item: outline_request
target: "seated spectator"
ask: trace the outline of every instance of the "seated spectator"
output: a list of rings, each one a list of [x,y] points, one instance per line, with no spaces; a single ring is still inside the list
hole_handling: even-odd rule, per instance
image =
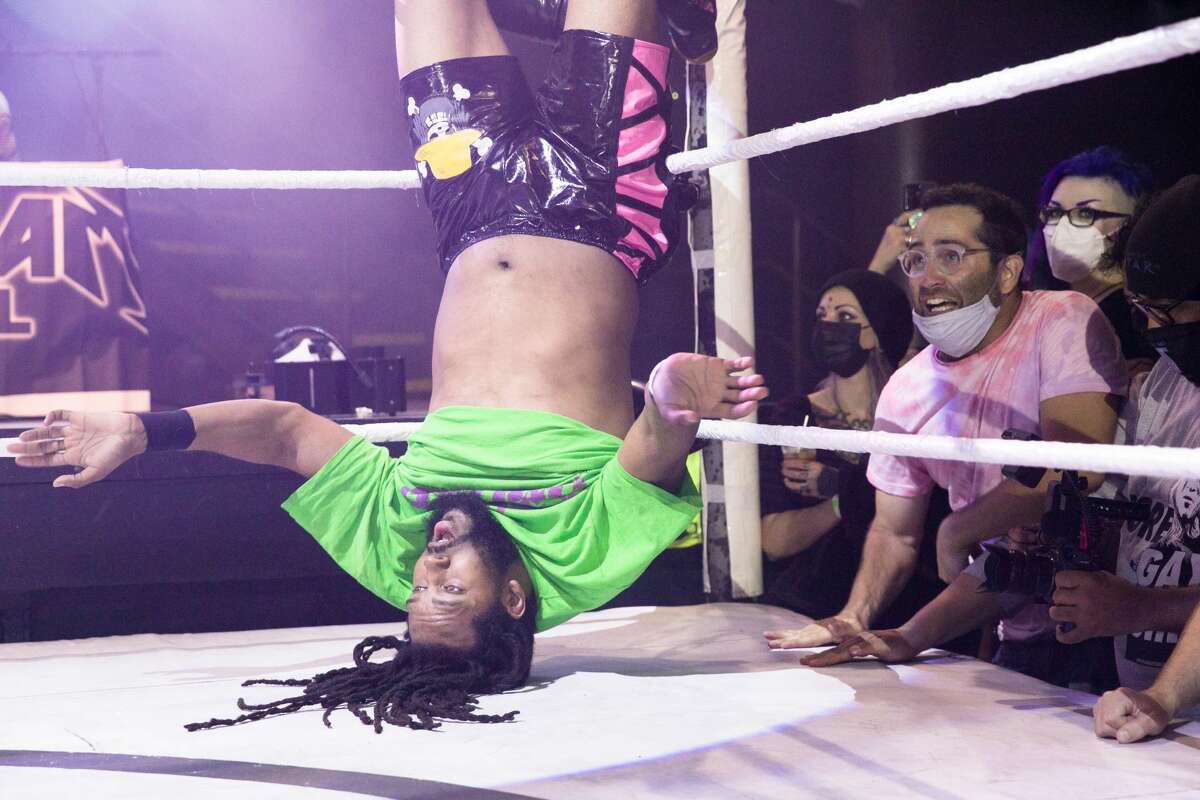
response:
[[[1040,231],[1031,240],[1027,272],[1034,289],[1070,289],[1084,293],[1096,302],[1116,331],[1131,374],[1149,370],[1158,355],[1133,328],[1129,306],[1122,291],[1124,276],[1120,265],[1111,258],[1113,243],[1137,206],[1153,188],[1153,178],[1147,166],[1132,161],[1122,152],[1110,147],[1100,147],[1077,154],[1059,163],[1045,176],[1039,195]]]
[[[762,494],[762,545],[769,562],[766,566],[767,590],[763,600],[815,617],[829,616],[841,608],[848,596],[868,526],[874,514],[874,494],[866,480],[866,454],[759,447]],[[762,412],[775,425],[811,424],[825,428],[871,430],[878,397],[906,348],[913,329],[904,292],[883,276],[862,270],[849,270],[834,276],[821,288],[812,335],[811,355],[827,374],[812,394],[787,399]]]
[[[1019,287],[1026,241],[1020,209],[1011,199],[979,186],[968,184],[933,188],[922,197],[923,214],[916,224],[901,263],[909,282],[914,323],[932,344],[892,376],[876,409],[875,430],[998,439],[1010,427],[1033,432],[1050,441],[1111,442],[1115,426],[1117,401],[1124,395],[1127,382],[1116,336],[1093,300],[1074,292],[1024,292]],[[1000,466],[876,454],[870,459],[867,475],[876,490],[875,511],[850,597],[841,612],[797,630],[767,632],[770,647],[811,647],[858,637],[893,601],[915,566],[930,496],[935,485],[948,489],[953,512],[939,526],[936,539],[940,577],[954,581],[978,543],[1039,521],[1050,476],[1035,490],[1002,477]],[[963,596],[963,584],[952,585],[938,600]],[[1089,485],[1098,485],[1099,476],[1091,475]]]

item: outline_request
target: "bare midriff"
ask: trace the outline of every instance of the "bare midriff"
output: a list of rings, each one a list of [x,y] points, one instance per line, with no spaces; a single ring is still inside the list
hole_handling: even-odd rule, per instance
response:
[[[507,236],[490,238],[463,251],[448,274],[434,332],[431,411],[441,407],[459,405],[542,410],[566,416],[623,438],[633,421],[629,348],[637,315],[638,292],[632,275],[616,258],[595,247],[546,237]]]

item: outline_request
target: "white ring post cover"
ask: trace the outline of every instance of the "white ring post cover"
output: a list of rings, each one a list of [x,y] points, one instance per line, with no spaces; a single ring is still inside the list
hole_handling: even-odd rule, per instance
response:
[[[744,160],[711,169],[709,175],[711,189],[714,269],[714,304],[717,356],[728,359],[755,354],[755,330],[752,268],[749,164]],[[763,593],[757,446],[741,443],[723,442],[723,484],[733,598],[755,597]],[[719,51],[707,68],[706,128],[710,148],[745,136],[748,128],[746,79],[745,0],[717,0]]]

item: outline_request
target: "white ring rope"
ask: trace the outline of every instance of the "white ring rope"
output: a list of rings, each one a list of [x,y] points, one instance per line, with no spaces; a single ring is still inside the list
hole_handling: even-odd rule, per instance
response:
[[[1200,478],[1200,450],[1187,448],[1024,441],[840,430],[811,427],[777,426],[720,420],[703,420],[697,433],[698,438],[863,453],[882,453],[902,456],[966,462],[1027,466],[1170,478]],[[376,444],[406,441],[422,424],[418,422],[344,425],[350,432]],[[16,439],[0,439],[0,458],[10,457],[6,445]]]
[[[673,174],[696,171],[832,138],[850,135],[957,109],[973,107],[1033,92],[1158,63],[1200,51],[1200,18],[1193,18],[1057,56],[809,121],[743,138],[723,145],[676,153],[668,158],[667,167]],[[187,189],[404,189],[420,187],[416,171],[354,171],[149,169],[126,167],[105,168],[9,163],[0,165],[0,186],[18,186]]]
[[[667,160],[672,173],[699,170],[827,139],[863,132],[956,109],[971,107],[1160,62],[1200,51],[1200,18],[1194,18],[1069,53],[741,139],[724,145],[675,154]],[[1133,475],[1200,478],[1200,454],[1192,449],[979,439],[759,425],[737,421],[702,421],[700,438],[984,463],[1062,468]],[[416,171],[179,170],[0,163],[0,186],[90,186],[104,188],[279,189],[343,189],[418,188],[419,180]],[[419,426],[419,422],[345,426],[373,442],[403,441]],[[0,440],[0,458],[7,455],[6,440]]]
[[[882,453],[903,456],[967,462],[1026,466],[1172,478],[1200,478],[1200,450],[1183,448],[983,439],[893,433],[838,430],[815,427],[774,426],[723,420],[703,420],[698,433],[698,438],[863,453]],[[345,426],[349,431],[376,443],[405,441],[421,423],[384,423]]]
[[[721,146],[704,148],[675,154],[668,158],[667,167],[673,173],[705,169],[828,139],[864,132],[957,109],[968,108],[1135,68],[1155,64],[1200,51],[1200,18],[1193,18],[1069,53],[912,94],[732,141]]]
[[[12,162],[0,164],[0,186],[74,187],[79,186],[124,189],[260,189],[274,190],[297,189],[408,189],[419,188],[420,184],[416,171],[330,170],[255,170],[153,169],[115,166],[103,167]]]

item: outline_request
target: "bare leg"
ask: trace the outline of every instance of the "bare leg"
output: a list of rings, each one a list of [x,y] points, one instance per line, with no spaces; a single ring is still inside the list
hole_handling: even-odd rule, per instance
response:
[[[655,0],[570,0],[565,20],[565,29],[584,29],[630,37],[647,41],[661,43],[662,38]]]
[[[487,8],[486,0],[395,0],[396,47],[399,72],[401,77],[417,69],[436,62],[465,57],[508,55],[509,51]]]

